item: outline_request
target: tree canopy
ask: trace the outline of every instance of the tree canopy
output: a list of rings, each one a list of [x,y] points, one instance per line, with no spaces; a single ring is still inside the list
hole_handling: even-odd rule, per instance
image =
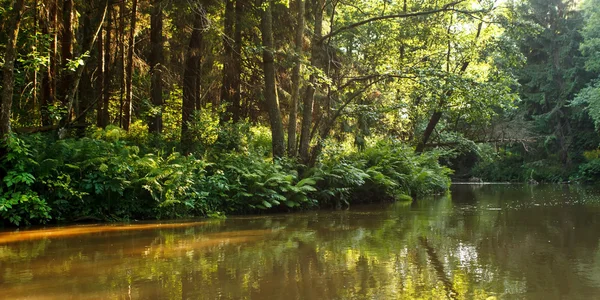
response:
[[[176,153],[218,164],[224,162],[223,155],[249,155],[250,151],[290,172],[293,183],[313,175],[337,157],[359,153],[392,144],[406,152],[427,153],[455,171],[455,180],[482,177],[486,180],[519,181],[531,180],[554,181],[587,180],[595,176],[600,140],[597,129],[600,123],[600,12],[598,0],[434,0],[365,0],[348,2],[340,0],[199,0],[177,1],[151,0],[0,0],[2,67],[0,126],[4,175],[25,166],[16,163],[10,152],[25,149],[38,142],[23,142],[42,132],[50,150],[60,143],[104,139],[117,128],[124,130],[128,146],[137,147],[136,155],[156,155],[164,159]]]

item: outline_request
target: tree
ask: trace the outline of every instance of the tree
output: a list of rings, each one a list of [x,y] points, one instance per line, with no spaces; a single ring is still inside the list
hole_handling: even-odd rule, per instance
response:
[[[588,0],[583,3],[584,18],[586,22],[581,32],[584,39],[580,45],[580,49],[584,57],[586,70],[595,74],[600,73],[600,2],[597,0]],[[588,113],[595,123],[596,129],[600,129],[600,76],[597,76],[588,83],[586,87],[579,91],[572,105],[585,105]]]
[[[124,110],[123,123],[122,125],[124,129],[128,131],[130,127],[132,121],[133,97],[133,88],[132,84],[133,74],[133,57],[135,46],[135,37],[137,14],[137,0],[133,0],[132,4],[131,15],[131,22],[129,32],[128,40],[127,63],[126,67],[125,94]]]
[[[5,139],[7,134],[11,133],[11,117],[13,97],[14,81],[14,66],[17,54],[17,43],[24,7],[24,0],[16,0],[13,5],[11,10],[6,18],[6,22],[3,26],[7,33],[7,43],[4,58],[4,64],[2,68],[2,72],[3,76],[2,81],[2,93],[0,107],[0,139]]]
[[[583,86],[589,78],[585,71],[579,47],[582,38],[579,31],[583,24],[582,14],[576,10],[576,1],[564,0],[531,0],[523,9],[526,18],[534,21],[539,27],[540,32],[528,35],[521,45],[522,51],[527,59],[527,63],[519,76],[522,88],[521,93],[524,102],[521,107],[526,110],[528,116],[536,121],[539,132],[547,136],[548,140],[547,147],[550,151],[550,155],[558,152],[558,160],[566,167],[571,167],[571,158],[569,154],[569,149],[573,143],[572,113],[570,106],[570,101]]]
[[[192,137],[189,129],[196,106],[196,104],[200,97],[199,84],[198,85],[203,40],[203,33],[205,29],[204,14],[204,9],[199,5],[194,11],[194,21],[185,60],[185,67],[183,79],[183,91],[182,114],[181,143],[185,153],[190,153],[191,149]]]
[[[154,108],[149,121],[149,132],[161,133],[162,129],[162,108],[163,102],[162,95],[163,91],[162,86],[162,69],[164,68],[163,39],[163,5],[161,0],[154,0],[152,4],[150,37],[151,49],[150,59],[151,87],[151,97]]]
[[[113,44],[111,31],[113,22],[112,21],[112,7],[109,2],[109,10],[107,16],[105,31],[106,35],[103,44],[104,48],[102,52],[103,54],[103,60],[102,58],[104,80],[100,83],[102,91],[101,97],[102,97],[98,107],[101,112],[101,118],[100,127],[104,128],[109,125],[110,119],[109,107],[110,101],[111,86],[112,70],[112,62],[116,60],[111,58],[112,43]],[[108,2],[112,0],[107,0]]]
[[[73,37],[74,33],[73,22],[74,15],[73,0],[63,0],[62,11],[61,50],[62,70],[59,85],[59,91],[62,93],[61,98],[64,106],[68,106],[68,92],[73,84],[73,77],[72,73],[73,71],[69,64],[74,58],[73,47]],[[71,111],[67,111],[67,117],[71,115]]]
[[[263,68],[265,80],[264,91],[264,97],[268,112],[272,136],[272,143],[273,157],[279,158],[284,156],[285,152],[285,142],[284,131],[277,93],[275,74],[274,57],[273,52],[275,51],[273,37],[273,32],[272,9],[273,4],[272,0],[265,0],[263,3],[261,21],[261,28],[263,52]]]
[[[227,110],[223,120],[232,120],[235,122],[239,121],[241,110],[240,96],[241,56],[241,34],[242,20],[241,18],[243,1],[237,0],[226,0],[224,16],[224,24],[223,47],[224,51],[223,78],[221,90],[221,101],[227,104]]]
[[[290,157],[295,157],[297,154],[297,142],[296,138],[297,124],[297,111],[300,98],[301,78],[301,71],[303,56],[304,29],[305,25],[304,19],[305,9],[305,2],[302,0],[297,0],[296,3],[297,4],[295,37],[294,42],[295,47],[294,60],[294,66],[292,72],[292,79],[291,106],[289,114],[288,133],[288,146],[287,150]]]
[[[311,132],[313,116],[313,108],[318,78],[316,73],[310,74],[309,85],[307,88],[307,94],[304,96],[300,142],[299,147],[299,154],[301,159],[304,163],[308,163],[310,159],[310,142],[312,138]],[[322,54],[323,51],[321,39],[323,28],[323,13],[325,2],[324,0],[317,0],[312,10],[314,14],[314,31],[311,43],[311,67],[317,70],[321,70],[323,69],[322,65],[324,64]]]

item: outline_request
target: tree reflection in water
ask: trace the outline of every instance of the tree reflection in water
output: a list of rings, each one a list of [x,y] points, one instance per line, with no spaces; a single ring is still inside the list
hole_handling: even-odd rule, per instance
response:
[[[323,211],[284,215],[233,218],[182,225],[148,225],[120,229],[98,230],[101,226],[75,227],[14,234],[0,233],[0,289],[4,298],[11,299],[373,299],[419,298],[428,299],[454,298],[459,299],[520,298],[588,298],[600,295],[600,194],[593,190],[567,186],[462,186],[453,188],[452,195],[420,200],[412,204],[403,203],[352,208],[348,211]]]

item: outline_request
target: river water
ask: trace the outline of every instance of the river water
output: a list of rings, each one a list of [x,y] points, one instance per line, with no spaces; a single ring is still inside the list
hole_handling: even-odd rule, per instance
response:
[[[414,202],[352,207],[343,211],[324,211],[266,216],[242,217],[185,223],[143,223],[128,225],[86,225],[30,230],[0,232],[0,299],[414,299],[600,299],[600,191],[576,186],[553,186],[486,185],[482,186],[454,186],[449,195],[424,199]]]

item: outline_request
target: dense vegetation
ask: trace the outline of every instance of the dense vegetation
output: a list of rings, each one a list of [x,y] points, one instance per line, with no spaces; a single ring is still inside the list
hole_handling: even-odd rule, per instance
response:
[[[448,1],[388,1],[368,0],[352,3],[336,0],[224,0],[165,1],[161,0],[0,0],[2,67],[0,118],[1,156],[0,215],[3,223],[23,224],[91,219],[112,220],[201,216],[299,209],[322,206],[343,207],[355,202],[407,198],[446,191],[452,171],[457,179],[477,178],[506,181],[595,181],[600,175],[600,137],[595,131],[600,122],[599,51],[600,13],[598,0]]]

